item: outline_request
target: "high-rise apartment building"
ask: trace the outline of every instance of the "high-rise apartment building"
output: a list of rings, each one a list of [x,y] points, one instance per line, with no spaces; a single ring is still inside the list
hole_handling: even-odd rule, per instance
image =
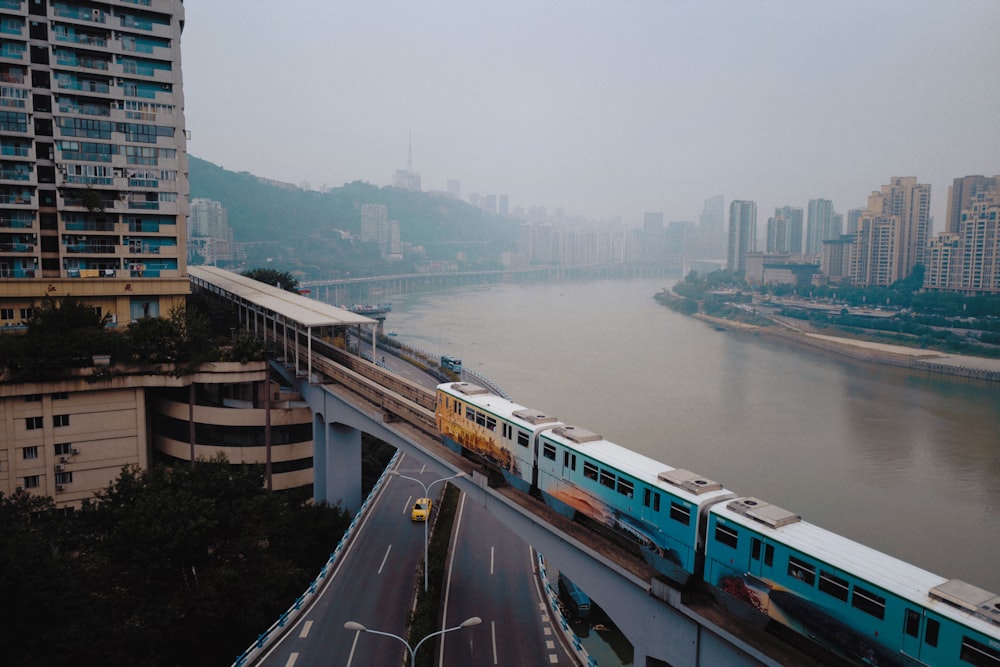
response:
[[[840,220],[840,226],[836,225],[832,201],[825,199],[810,199],[808,203],[806,225],[806,242],[804,252],[808,255],[821,255],[824,241],[838,239],[842,232],[842,216]]]
[[[25,321],[42,298],[71,295],[96,307],[120,324],[147,315],[165,315],[190,292],[185,244],[188,194],[180,46],[184,12],[182,0],[108,0],[103,2],[26,0],[0,1],[0,220],[0,304],[26,316],[15,318],[14,326]]]
[[[866,209],[859,218],[852,267],[852,278],[855,284],[866,286],[887,286],[908,276],[916,265],[925,262],[925,253],[931,230],[930,209],[930,185],[917,183],[916,177],[893,177],[888,185],[883,185],[880,191],[871,193]]]
[[[961,215],[964,210],[969,209],[978,194],[1000,186],[1000,176],[987,177],[980,175],[970,175],[962,177],[955,178],[948,190],[948,205],[945,231],[956,233],[960,232]]]
[[[205,264],[216,266],[220,264],[232,263],[239,253],[235,241],[232,227],[228,224],[228,213],[220,202],[204,198],[191,199],[187,242],[188,258],[200,256]]]
[[[756,242],[756,227],[757,207],[755,201],[735,200],[730,203],[727,253],[727,270],[744,276],[746,269],[746,255],[755,252]]]
[[[1000,185],[978,190],[966,207],[961,210],[957,232],[945,232],[932,239],[928,246],[927,264],[924,279],[924,289],[956,291],[971,295],[986,294],[1000,294]]]
[[[802,246],[803,212],[801,208],[787,206],[775,208],[775,216],[769,219],[766,232],[766,253],[801,254]]]

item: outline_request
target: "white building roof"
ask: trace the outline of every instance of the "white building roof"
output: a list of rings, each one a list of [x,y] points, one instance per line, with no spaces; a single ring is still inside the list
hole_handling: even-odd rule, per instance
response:
[[[275,287],[217,267],[205,266],[189,266],[188,273],[193,284],[250,304],[254,304],[289,321],[298,323],[302,328],[331,326],[376,325],[376,320]]]

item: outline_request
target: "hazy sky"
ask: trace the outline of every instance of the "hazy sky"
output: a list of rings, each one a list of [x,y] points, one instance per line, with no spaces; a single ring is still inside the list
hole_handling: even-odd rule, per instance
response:
[[[462,194],[508,194],[512,206],[542,205],[591,218],[621,217],[626,223],[640,224],[643,211],[664,211],[667,220],[696,219],[708,196],[756,200],[760,224],[780,205],[806,206],[809,198],[831,198],[838,212],[865,205],[867,194],[895,176],[915,176],[931,185],[936,230],[943,229],[948,186],[957,175],[1000,173],[1000,0],[730,0],[622,0],[599,2],[580,0],[363,0],[188,0],[182,45],[189,152],[227,168],[296,183],[337,186],[356,180],[387,186],[395,170],[406,167],[408,133],[412,133],[413,166],[427,190],[444,190],[450,177],[461,180]]]

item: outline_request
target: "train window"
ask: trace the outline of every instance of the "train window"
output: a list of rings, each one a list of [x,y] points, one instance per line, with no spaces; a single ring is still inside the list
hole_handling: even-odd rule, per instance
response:
[[[926,625],[924,641],[930,646],[935,647],[938,645],[938,639],[940,627],[940,623],[938,621],[928,618]]]
[[[646,507],[650,507],[651,499],[651,492],[649,488],[644,489],[643,498],[643,505]]]
[[[879,619],[884,619],[885,609],[885,598],[863,588],[859,586],[855,585],[851,601],[852,606],[873,616]]]
[[[486,426],[486,415],[483,413],[477,411],[475,415],[476,419],[475,420],[478,426]]]
[[[574,471],[576,470],[576,455],[571,453],[567,451],[564,451],[564,457],[563,466],[569,468]]]
[[[764,553],[764,566],[772,566],[773,562],[774,554],[774,546],[766,543]]]
[[[670,518],[685,525],[690,525],[690,509],[676,502],[671,502],[670,509]]]
[[[963,635],[960,656],[960,660],[977,667],[1000,667],[1000,651]]]
[[[475,421],[475,412],[472,408],[467,406],[466,409],[466,419],[470,421]]]
[[[753,537],[751,542],[752,546],[751,553],[751,558],[754,560],[760,560],[762,543],[759,539]]]
[[[815,581],[815,566],[798,559],[793,556],[789,556],[788,567],[788,574],[794,578],[800,580],[809,585],[813,585]]]
[[[634,495],[634,487],[632,482],[621,478],[618,479],[617,489],[618,493],[627,497],[631,499]]]
[[[735,530],[717,523],[715,533],[715,540],[723,544],[725,544],[733,548],[736,548],[738,543],[738,534]]]
[[[460,415],[461,413],[461,407],[462,407],[459,401],[455,400],[454,403],[454,411],[455,413]]]
[[[614,474],[602,469],[600,472],[600,478],[599,480],[601,484],[609,488],[614,489],[616,479]]]
[[[660,509],[660,494],[654,491],[653,496],[653,510],[659,513]]]
[[[920,614],[912,609],[905,609],[904,632],[908,635],[915,638],[919,636]]]
[[[824,570],[820,570],[819,590],[827,594],[846,602],[849,596],[849,585],[848,581]]]
[[[495,432],[496,428],[496,419],[490,416],[486,416],[486,427],[491,431]]]
[[[598,480],[598,468],[593,464],[585,461],[583,465],[583,472],[584,476],[590,479],[594,480]]]
[[[529,443],[529,435],[525,432],[519,430],[517,434],[517,438],[518,444],[524,447],[528,447]]]
[[[556,458],[556,450],[554,446],[546,443],[543,447],[543,456],[546,458],[554,461]]]

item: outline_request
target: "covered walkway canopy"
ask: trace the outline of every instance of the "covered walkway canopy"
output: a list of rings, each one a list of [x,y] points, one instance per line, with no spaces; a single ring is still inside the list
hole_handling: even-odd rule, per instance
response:
[[[255,333],[259,333],[259,327],[267,328],[268,322],[272,322],[274,338],[278,339],[278,325],[282,325],[286,359],[288,352],[288,331],[290,327],[296,335],[302,330],[306,333],[308,352],[308,377],[312,378],[312,329],[353,326],[358,328],[360,341],[360,326],[370,325],[372,334],[372,358],[376,353],[376,320],[275,287],[217,267],[201,266],[189,266],[188,272],[192,286],[218,295],[236,304],[239,309],[240,321],[250,328],[251,324]],[[298,375],[300,365],[297,345],[295,367]]]

